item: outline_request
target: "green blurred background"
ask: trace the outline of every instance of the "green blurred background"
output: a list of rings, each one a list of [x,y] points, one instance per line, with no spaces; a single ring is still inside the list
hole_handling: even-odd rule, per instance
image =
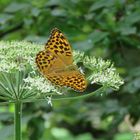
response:
[[[23,115],[22,124],[23,140],[101,140],[132,140],[134,132],[140,129],[139,116],[140,118],[140,0],[30,0],[0,0],[0,40],[24,40],[41,43],[45,43],[47,40],[52,28],[57,27],[66,35],[74,49],[81,50],[90,56],[102,57],[104,59],[108,59],[112,60],[121,76],[125,79],[125,84],[117,91],[108,90],[104,96],[98,95],[82,100],[75,100],[71,101],[67,100],[53,102],[53,107],[51,107],[45,102],[28,103],[23,105]],[[12,105],[0,105],[0,139],[5,140],[13,140],[13,114],[14,106]]]

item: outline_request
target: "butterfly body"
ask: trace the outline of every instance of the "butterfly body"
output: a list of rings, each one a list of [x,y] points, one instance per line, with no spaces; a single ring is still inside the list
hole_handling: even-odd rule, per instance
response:
[[[70,44],[60,30],[59,30],[55,28],[52,31],[51,35],[47,43],[46,42],[45,50],[39,52],[36,57],[36,62],[39,69],[44,76],[53,83],[60,86],[66,86],[71,88],[77,91],[83,91],[86,89],[87,85],[87,83],[83,74],[78,70],[77,66],[73,64],[72,50]]]

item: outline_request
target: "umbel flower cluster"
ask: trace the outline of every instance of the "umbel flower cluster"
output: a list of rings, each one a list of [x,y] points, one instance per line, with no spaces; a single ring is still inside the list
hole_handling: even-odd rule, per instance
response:
[[[35,99],[45,99],[43,98],[50,99],[49,96],[61,95],[61,97],[65,91],[66,93],[66,89],[69,90],[68,88],[61,88],[57,86],[52,85],[48,80],[41,75],[38,71],[35,63],[35,59],[36,55],[40,50],[44,48],[43,45],[31,43],[23,41],[12,41],[10,42],[0,41],[0,99],[4,100],[5,101],[13,102],[15,100],[27,100],[29,101]],[[88,70],[88,76],[85,75],[90,84],[92,84],[96,83],[101,85],[105,87],[112,87],[112,88],[117,90],[123,84],[123,80],[120,77],[112,63],[109,61],[104,61],[103,59],[99,58],[91,57],[87,56],[82,52],[73,51],[74,61],[75,64],[82,62],[86,74],[86,70]]]

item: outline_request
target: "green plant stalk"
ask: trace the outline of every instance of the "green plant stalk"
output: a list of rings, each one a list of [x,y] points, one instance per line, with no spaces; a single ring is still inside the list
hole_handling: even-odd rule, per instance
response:
[[[18,101],[18,99],[15,103],[15,113],[14,118],[15,132],[15,140],[22,140],[21,128],[21,124],[22,110],[22,105],[21,101]]]

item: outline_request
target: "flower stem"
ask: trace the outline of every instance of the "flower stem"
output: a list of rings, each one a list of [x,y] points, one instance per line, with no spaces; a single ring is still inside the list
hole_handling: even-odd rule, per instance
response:
[[[15,104],[15,114],[14,118],[15,124],[14,122],[15,128],[15,140],[22,140],[21,133],[21,123],[22,109],[22,103],[20,101],[16,101]]]

